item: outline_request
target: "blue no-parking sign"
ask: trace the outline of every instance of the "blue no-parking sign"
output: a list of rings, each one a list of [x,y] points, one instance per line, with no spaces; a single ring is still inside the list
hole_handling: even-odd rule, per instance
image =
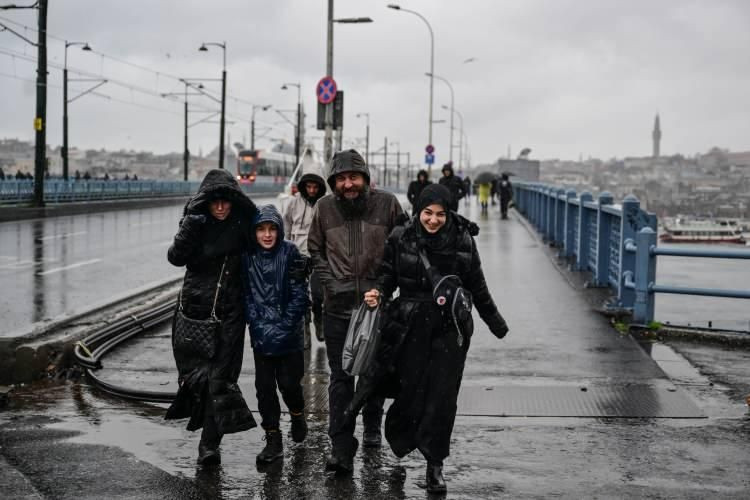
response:
[[[330,76],[326,76],[321,78],[316,87],[316,94],[318,101],[322,104],[328,104],[334,101],[337,91],[337,85],[334,79]]]

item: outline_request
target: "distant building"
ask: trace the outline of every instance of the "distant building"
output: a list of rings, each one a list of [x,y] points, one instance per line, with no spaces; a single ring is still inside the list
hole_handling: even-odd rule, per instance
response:
[[[652,154],[652,158],[659,158],[660,154],[660,142],[662,134],[660,127],[660,118],[658,112],[655,117],[654,128],[652,134],[653,147]]]
[[[539,181],[540,175],[540,161],[536,160],[520,159],[513,160],[507,159],[498,159],[496,165],[498,175],[504,172],[512,173],[519,179],[527,181]]]

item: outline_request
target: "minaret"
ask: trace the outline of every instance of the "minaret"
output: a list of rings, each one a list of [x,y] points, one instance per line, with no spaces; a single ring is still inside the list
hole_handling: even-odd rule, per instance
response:
[[[652,131],[653,149],[652,156],[657,159],[660,155],[660,143],[661,137],[660,120],[658,112],[655,118],[653,133]]]

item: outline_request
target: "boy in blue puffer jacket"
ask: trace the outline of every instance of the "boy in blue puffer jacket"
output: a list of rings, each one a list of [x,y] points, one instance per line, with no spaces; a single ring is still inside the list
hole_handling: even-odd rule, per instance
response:
[[[257,245],[250,251],[244,254],[242,271],[245,294],[245,309],[255,361],[255,382],[259,411],[262,418],[261,426],[266,432],[266,445],[257,458],[258,463],[269,463],[283,456],[282,437],[280,431],[280,407],[276,389],[277,385],[291,416],[291,437],[296,442],[302,442],[305,438],[307,431],[301,382],[304,372],[304,345],[303,322],[308,305],[307,260],[292,242],[283,240],[284,231],[282,217],[273,205],[258,206],[258,212],[253,222],[253,229]]]

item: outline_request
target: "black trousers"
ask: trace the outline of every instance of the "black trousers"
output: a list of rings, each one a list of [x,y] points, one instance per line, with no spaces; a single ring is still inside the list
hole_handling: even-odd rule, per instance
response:
[[[346,374],[342,368],[342,354],[349,322],[349,320],[337,318],[325,313],[323,319],[327,353],[330,371],[330,377],[328,389],[329,399],[329,435],[334,445],[338,443],[346,444],[354,434],[355,422],[352,418],[345,418],[345,410],[351,402],[354,394],[355,384],[354,377]],[[376,397],[368,400],[362,410],[364,429],[375,427],[379,429],[383,412],[384,397]]]
[[[323,290],[318,273],[313,272],[310,277],[311,304],[312,313],[314,318],[320,321],[322,320],[323,294]]]
[[[278,356],[265,356],[254,351],[255,369],[255,383],[259,412],[262,418],[261,427],[266,430],[274,430],[279,428],[281,411],[278,396],[276,391],[277,386],[287,407],[291,412],[298,413],[302,412],[304,408],[304,399],[302,389],[301,380],[304,374],[304,351]]]

